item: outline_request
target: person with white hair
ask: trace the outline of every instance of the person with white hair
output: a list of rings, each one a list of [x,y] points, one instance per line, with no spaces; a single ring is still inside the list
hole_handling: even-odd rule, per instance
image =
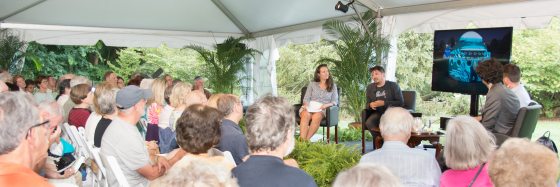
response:
[[[488,174],[488,165],[486,164],[490,155],[496,147],[493,135],[486,130],[483,125],[474,118],[469,116],[459,116],[449,120],[446,131],[446,142],[444,152],[445,163],[450,169],[444,172],[440,179],[440,187],[451,186],[467,186],[471,183],[475,186],[481,187],[485,186],[490,187],[494,186]]]
[[[3,138],[0,142],[0,186],[21,187],[31,186],[40,187],[51,186],[45,179],[37,174],[36,171],[43,167],[47,157],[48,142],[50,125],[49,121],[41,118],[37,105],[31,95],[21,92],[10,92],[0,94],[0,125],[0,134]]]
[[[238,179],[238,183],[241,187],[280,186],[314,187],[317,186],[313,178],[302,170],[285,164],[283,158],[288,155],[294,150],[295,140],[294,134],[295,130],[295,118],[292,106],[285,98],[269,96],[267,96],[255,102],[255,103],[248,108],[246,116],[247,140],[251,153],[248,159],[233,169],[234,176]]]
[[[368,187],[372,186],[387,187],[401,187],[399,180],[396,176],[392,174],[390,170],[384,166],[376,164],[368,163],[363,164],[359,164],[349,169],[338,174],[333,184],[333,187]]]
[[[434,156],[427,151],[411,148],[406,144],[410,138],[412,129],[413,118],[409,111],[400,107],[392,107],[385,111],[380,120],[380,128],[381,134],[384,140],[384,144],[381,148],[362,156],[360,163],[376,163],[387,167],[394,174],[398,177],[404,186],[438,186],[441,173],[440,168]]]

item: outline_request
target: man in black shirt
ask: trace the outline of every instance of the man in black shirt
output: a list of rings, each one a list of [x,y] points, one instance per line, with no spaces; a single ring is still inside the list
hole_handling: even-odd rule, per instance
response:
[[[375,66],[369,69],[373,83],[369,84],[366,89],[366,95],[367,99],[366,108],[367,112],[370,113],[365,123],[368,129],[375,139],[376,133],[372,132],[374,128],[379,128],[380,119],[383,114],[387,108],[392,107],[403,107],[403,98],[401,90],[397,83],[390,81],[385,80],[385,71],[383,67],[379,66]]]

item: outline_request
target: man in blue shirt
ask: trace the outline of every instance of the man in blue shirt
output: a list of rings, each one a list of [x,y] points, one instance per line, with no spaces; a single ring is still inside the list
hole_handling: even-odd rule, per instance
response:
[[[246,139],[241,129],[238,125],[243,116],[243,108],[239,99],[237,96],[229,94],[221,96],[218,100],[217,105],[218,110],[224,114],[224,118],[220,127],[221,131],[221,135],[219,144],[217,148],[221,151],[229,151],[232,155],[237,165],[243,162],[243,158],[247,156],[249,152],[247,144]]]

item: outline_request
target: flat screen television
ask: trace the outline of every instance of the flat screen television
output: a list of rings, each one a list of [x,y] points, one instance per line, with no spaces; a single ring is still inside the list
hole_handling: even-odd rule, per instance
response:
[[[432,91],[438,91],[460,93],[472,95],[485,95],[488,91],[481,81],[480,77],[476,74],[475,69],[479,63],[490,58],[494,58],[504,64],[509,63],[511,54],[512,36],[513,27],[503,27],[499,28],[464,29],[456,30],[441,30],[435,31],[434,38],[433,64],[432,79]]]

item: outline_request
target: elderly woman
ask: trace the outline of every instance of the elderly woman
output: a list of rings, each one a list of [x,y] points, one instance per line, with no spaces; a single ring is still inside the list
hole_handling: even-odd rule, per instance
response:
[[[337,87],[334,81],[330,75],[329,70],[326,64],[321,64],[316,68],[314,76],[314,80],[309,83],[303,100],[303,105],[300,111],[301,120],[300,121],[300,139],[305,140],[309,140],[317,131],[322,120],[325,116],[326,108],[333,106],[338,104],[338,98]],[[314,108],[317,106],[319,108]]]
[[[219,142],[220,136],[220,125],[223,114],[216,109],[200,104],[195,104],[188,107],[177,121],[176,131],[177,133],[176,139],[180,149],[176,154],[184,154],[184,156],[170,168],[168,172],[163,176],[151,182],[150,186],[163,186],[162,181],[168,178],[173,178],[177,176],[184,175],[182,168],[188,167],[191,163],[200,162],[208,162],[215,163],[221,166],[222,170],[230,171],[233,167],[233,164],[222,156],[215,156],[211,155],[211,148]]]
[[[509,186],[541,186],[552,187],[556,186],[559,169],[559,161],[556,153],[555,153],[546,147],[530,141],[528,139],[514,138],[508,138],[494,154],[489,165],[489,174],[496,187]]]
[[[472,183],[472,186],[485,186],[492,187],[493,185],[488,174],[488,166],[486,163],[490,154],[495,150],[495,140],[492,134],[487,131],[477,120],[469,116],[459,116],[450,120],[447,127],[446,143],[444,151],[445,163],[451,169],[444,172],[440,179],[440,187],[451,186],[467,186]]]
[[[93,107],[94,111],[87,120],[85,129],[86,133],[86,139],[91,142],[93,142],[95,147],[100,147],[102,138],[105,131],[109,125],[116,116],[117,112],[116,101],[116,91],[111,84],[105,82],[98,84],[94,92],[93,103]]]

